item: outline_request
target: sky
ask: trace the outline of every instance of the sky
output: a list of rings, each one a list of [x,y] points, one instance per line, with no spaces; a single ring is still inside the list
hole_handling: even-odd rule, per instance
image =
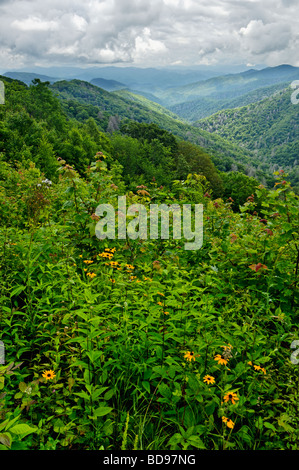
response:
[[[222,64],[244,64],[250,68],[258,64],[273,66],[284,64],[299,66],[299,31],[298,24],[299,4],[298,0],[118,0],[0,0],[0,68],[10,70],[31,66],[77,66],[81,67],[107,65],[146,67],[181,66],[214,66]]]

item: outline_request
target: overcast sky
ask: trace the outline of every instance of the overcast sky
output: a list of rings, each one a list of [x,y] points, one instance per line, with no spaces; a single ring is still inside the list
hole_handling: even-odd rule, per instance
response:
[[[261,64],[272,66],[286,63],[299,67],[299,0],[86,0],[0,0],[0,68],[10,70],[24,66],[73,65],[81,66],[106,64],[139,66],[194,65],[243,64],[250,66]]]

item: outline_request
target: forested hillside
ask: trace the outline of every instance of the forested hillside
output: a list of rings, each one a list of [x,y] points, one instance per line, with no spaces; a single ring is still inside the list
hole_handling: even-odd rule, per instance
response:
[[[220,100],[234,99],[263,88],[281,84],[286,82],[289,84],[293,81],[299,79],[299,68],[285,65],[274,67],[268,67],[261,70],[252,69],[236,74],[228,74],[210,78],[209,79],[187,84],[183,86],[162,90],[157,95],[167,107],[201,98],[211,98],[216,100]]]
[[[118,131],[121,122],[131,120],[143,123],[153,123],[170,132],[180,139],[193,143],[204,149],[210,155],[214,163],[220,171],[229,171],[233,169],[256,177],[265,184],[274,185],[272,169],[265,163],[258,160],[252,152],[230,142],[215,134],[202,130],[183,121],[177,116],[160,106],[144,98],[123,92],[109,93],[86,82],[75,80],[68,82],[64,81],[55,83],[51,88],[61,101],[64,109],[68,116],[84,122],[91,115],[102,130],[110,132]]]
[[[299,111],[298,106],[294,105],[291,100],[292,89],[288,87],[259,102],[240,108],[221,111],[208,118],[199,121],[193,124],[214,134],[215,133],[232,142],[241,144],[245,148],[253,151],[260,161],[265,160],[270,163],[278,165],[289,171],[293,182],[298,187],[299,182],[298,163],[299,139]]]
[[[223,99],[219,97],[216,91],[213,96],[198,98],[194,100],[189,100],[169,107],[169,109],[182,118],[187,120],[192,123],[196,121],[212,115],[221,110],[236,108],[260,101],[289,86],[289,82],[283,82],[277,84],[259,88],[239,96]]]
[[[250,159],[256,147],[243,151],[231,125],[227,130],[232,143],[208,129],[195,128],[144,100],[107,92],[83,81],[58,82],[53,85],[35,80],[31,86],[0,76],[5,85],[5,103],[0,108],[0,450],[144,450],[148,451],[221,450],[298,450],[299,429],[298,388],[298,276],[299,270],[298,199],[283,168],[270,175],[268,163]],[[152,205],[159,205],[161,213],[159,228],[164,224],[162,214],[193,207],[188,221],[183,218],[179,238],[173,215],[168,218],[169,237],[151,237]],[[101,209],[115,214],[114,237],[97,237],[97,226],[102,223]],[[271,137],[280,105],[287,106],[282,94],[274,112],[271,106],[260,122]],[[147,230],[142,231],[140,218],[126,212],[129,206],[145,217]],[[192,243],[202,229],[202,243],[195,249],[186,249],[186,243]],[[117,236],[124,221],[133,224],[133,231],[126,230],[124,238]],[[203,208],[202,222],[198,226],[195,204]],[[251,168],[266,184],[247,174]],[[124,195],[126,199],[125,209],[118,202]],[[289,145],[296,140],[296,135],[289,135]]]

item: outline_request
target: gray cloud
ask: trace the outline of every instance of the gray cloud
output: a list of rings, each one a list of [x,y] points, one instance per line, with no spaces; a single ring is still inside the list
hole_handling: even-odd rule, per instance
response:
[[[34,0],[16,0],[6,1],[0,0],[0,63],[2,68],[16,68],[27,65],[44,65],[63,64],[67,65],[123,63],[143,66],[164,65],[175,63],[186,65],[226,63],[264,63],[268,65],[276,65],[280,63],[289,63],[299,66],[298,54],[299,38],[297,31],[298,4],[297,0],[224,0],[112,0],[90,0],[86,2],[75,0],[45,0],[41,2]]]

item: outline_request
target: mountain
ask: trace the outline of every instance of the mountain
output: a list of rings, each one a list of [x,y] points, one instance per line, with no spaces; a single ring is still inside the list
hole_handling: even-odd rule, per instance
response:
[[[43,82],[50,81],[48,82],[53,83],[56,81],[60,79],[36,73],[18,72],[7,72],[3,74],[6,76],[6,77],[21,81],[28,85],[30,85],[34,79],[38,79]]]
[[[179,112],[181,108],[173,106],[180,104],[183,108],[184,116],[186,115],[186,102],[191,101],[195,103],[196,108],[196,100],[202,100],[197,103],[199,108],[201,106],[217,111],[216,103],[219,102],[219,106],[232,107],[229,101],[248,94],[259,89],[276,85],[290,83],[294,80],[299,79],[299,68],[287,65],[282,65],[275,67],[270,67],[260,70],[252,69],[241,73],[224,75],[186,85],[165,90],[156,91],[156,95],[164,106],[170,108]]]
[[[103,89],[107,91],[113,91],[127,88],[127,85],[126,85],[115,80],[109,80],[102,78],[94,78],[96,79],[92,79],[90,83]]]
[[[247,166],[258,168],[259,162],[255,157],[254,153],[224,139],[218,135],[214,135],[207,131],[191,125],[181,119],[177,116],[156,103],[152,102],[141,96],[122,91],[111,93],[82,80],[72,80],[56,82],[49,87],[59,98],[65,111],[69,117],[85,121],[89,117],[93,117],[102,130],[112,132],[119,129],[120,123],[131,120],[143,123],[154,123],[182,139],[196,144],[205,149],[214,159],[221,170],[226,170],[236,163],[244,171]]]
[[[290,83],[286,82],[281,82],[281,83],[259,88],[234,98],[224,99],[218,99],[214,97],[204,97],[189,101],[190,100],[169,107],[168,109],[190,123],[212,115],[221,110],[227,109],[231,109],[248,105],[262,100],[287,87]]]
[[[191,68],[179,67],[157,68],[119,67],[114,66],[92,67],[81,68],[79,67],[68,67],[56,66],[54,67],[36,67],[19,69],[14,71],[14,73],[31,73],[53,77],[59,77],[64,80],[77,79],[90,82],[98,77],[108,80],[114,80],[126,85],[126,87],[140,91],[149,92],[156,90],[168,88],[172,86],[180,86],[197,81],[207,79],[216,76],[221,75],[221,71],[205,68],[207,67],[195,67]]]
[[[282,166],[284,169],[288,168],[292,173],[294,180],[299,183],[299,169],[298,165],[299,149],[299,105],[294,105],[291,101],[291,95],[293,91],[288,85],[288,87],[261,101],[240,108],[223,110],[207,118],[198,121],[193,124],[201,129],[209,132],[213,135],[217,135],[254,153],[259,160]]]

